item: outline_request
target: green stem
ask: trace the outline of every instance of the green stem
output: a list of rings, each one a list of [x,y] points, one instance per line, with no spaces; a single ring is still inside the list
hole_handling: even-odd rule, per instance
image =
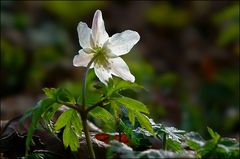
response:
[[[96,158],[95,155],[91,140],[89,132],[87,123],[87,119],[86,115],[82,114],[84,115],[81,115],[82,123],[83,124],[83,128],[85,135],[86,140],[89,153],[90,153],[90,157],[91,159],[95,159]]]
[[[89,71],[90,67],[96,58],[96,55],[95,58],[94,56],[88,64],[86,68],[85,73],[83,77],[82,84],[82,105],[85,109],[85,105],[86,91],[86,81],[87,75]]]
[[[97,56],[93,57],[91,61],[89,62],[85,71],[85,72],[82,82],[82,105],[80,109],[80,113],[79,111],[82,121],[83,127],[83,131],[84,131],[87,144],[88,148],[88,152],[90,153],[90,157],[91,159],[95,159],[96,158],[95,155],[91,140],[88,128],[87,121],[87,117],[88,111],[86,109],[86,101],[85,103],[86,95],[86,80],[88,72],[90,68],[90,67],[94,61],[96,57]]]

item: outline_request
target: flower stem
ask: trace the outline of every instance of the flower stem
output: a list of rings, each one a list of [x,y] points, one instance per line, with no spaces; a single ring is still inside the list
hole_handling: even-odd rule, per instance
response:
[[[88,148],[88,152],[90,153],[90,157],[91,159],[95,159],[96,158],[95,155],[91,140],[90,135],[88,128],[87,121],[87,117],[88,111],[86,109],[86,101],[85,103],[86,95],[86,80],[90,67],[94,61],[96,57],[97,56],[93,57],[91,61],[89,62],[85,71],[85,72],[82,82],[82,105],[80,109],[80,114],[82,121],[83,127],[83,131],[84,131],[87,144]]]
[[[82,105],[85,109],[85,105],[86,91],[86,80],[90,67],[96,58],[96,56],[92,58],[92,59],[88,64],[86,68],[85,73],[83,77],[82,84]]]
[[[87,123],[87,119],[86,115],[81,115],[82,122],[83,126],[83,130],[85,134],[86,142],[87,142],[88,152],[90,153],[90,157],[91,159],[95,159],[96,158],[95,155],[91,140],[89,132]]]

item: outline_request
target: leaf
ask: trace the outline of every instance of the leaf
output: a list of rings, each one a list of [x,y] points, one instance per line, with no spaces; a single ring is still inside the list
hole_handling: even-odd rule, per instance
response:
[[[114,114],[114,116],[118,116],[119,115],[121,110],[120,109],[117,103],[113,100],[111,100],[110,103],[111,103],[110,106]]]
[[[61,114],[59,118],[57,120],[55,124],[55,130],[57,131],[59,130],[65,126],[69,123],[73,115],[74,111],[73,109],[69,109],[67,110]]]
[[[163,139],[162,134],[163,136],[163,132],[166,133],[166,138],[169,139],[176,141],[180,143],[184,136],[182,135],[186,132],[185,131],[176,129],[177,128],[171,127],[165,127],[165,126],[161,124],[157,124],[153,123],[153,127],[154,131],[158,134],[157,135]]]
[[[71,128],[71,125],[69,124],[68,123],[63,132],[63,142],[65,147],[68,148],[66,147],[70,146],[71,151],[76,152],[78,150],[79,144],[78,138],[76,134],[75,134]]]
[[[139,145],[141,144],[140,141],[141,140],[139,136],[135,135],[138,134],[133,132],[136,130],[134,130],[128,126],[120,119],[119,118],[120,122],[119,120],[119,126],[121,130],[125,133],[130,141],[130,143],[134,144],[135,145]],[[141,132],[140,134],[143,136]]]
[[[99,107],[97,107],[95,108],[89,112],[89,116],[90,114],[95,120],[95,121],[97,124],[103,126],[101,127],[107,131],[111,131],[111,132],[115,131],[115,127],[116,123],[115,124],[115,119],[111,113],[109,113],[106,109]]]
[[[118,98],[114,98],[113,100],[122,104],[127,108],[132,110],[145,113],[149,114],[149,112],[145,105],[142,103],[138,101],[131,98],[125,97],[122,97]]]
[[[55,103],[53,105],[46,110],[42,116],[42,119],[45,125],[45,126],[50,133],[54,133],[54,126],[52,120],[53,117],[58,108],[62,105]]]
[[[129,133],[131,133],[131,138],[132,144],[133,142],[135,146],[138,147],[143,148],[143,147],[147,148],[151,146],[152,146],[152,145],[151,141],[150,141],[153,136],[150,132],[140,127],[137,127],[137,128],[133,130]]]
[[[207,127],[209,133],[216,143],[217,141],[218,143],[218,139],[219,140],[221,136],[216,132],[215,132],[209,127]]]
[[[144,128],[151,133],[154,134],[154,132],[148,118],[143,114],[139,113],[140,112],[135,112],[135,114],[142,128]]]
[[[61,88],[57,90],[56,95],[56,100],[62,102],[70,103],[71,104],[75,104],[76,103],[75,99],[71,93],[66,89]]]
[[[216,148],[216,144],[214,140],[208,140],[201,149],[198,150],[198,152],[202,157],[207,158],[205,157],[210,157],[211,153],[213,153],[214,149]]]
[[[128,89],[136,88],[141,89],[143,89],[143,86],[139,85],[138,84],[127,81],[122,80],[118,81],[116,79],[115,84],[113,80],[111,80],[110,82],[109,80],[109,85],[107,89],[107,96],[111,96],[113,93]]]
[[[63,88],[57,88],[59,89],[53,88],[44,88],[43,90],[45,93],[45,95],[56,100],[56,101],[63,102],[63,103],[66,102],[66,103],[75,104],[76,102],[74,97],[67,89]]]
[[[55,97],[57,90],[56,88],[44,88],[43,90],[46,96],[51,98],[55,98]]]
[[[193,150],[199,150],[205,143],[205,141],[198,133],[194,132],[190,132],[184,135],[185,136],[187,141],[187,145]]]
[[[221,156],[222,155],[224,155],[226,159],[227,158],[238,158],[240,154],[239,146],[240,146],[238,141],[236,139],[228,138],[222,138],[219,143],[218,146],[217,151],[216,149],[217,153],[220,153],[219,151],[221,151]]]
[[[168,150],[172,150],[178,152],[176,151],[180,151],[184,149],[181,147],[181,143],[176,141],[177,140],[173,140],[169,138],[166,140],[166,146]]]
[[[72,126],[76,132],[77,134],[81,136],[82,134],[82,130],[83,128],[79,114],[75,111],[74,110],[72,121]]]
[[[89,91],[89,94],[85,100],[86,100],[85,103],[86,101],[86,105],[92,105],[97,102],[99,102],[102,98],[102,94],[96,93],[96,90],[95,92],[91,92],[91,94]],[[82,96],[79,96],[77,99],[77,103],[81,103],[82,99]]]
[[[238,140],[231,138],[222,138],[220,142],[218,143],[221,144],[222,144],[229,147],[238,147],[239,146],[239,142],[236,141]]]
[[[67,110],[60,115],[62,116],[60,116],[55,124],[55,129],[56,131],[64,127],[65,127],[63,131],[63,141],[64,145],[67,149],[68,146],[70,146],[71,151],[77,151],[77,150],[79,146],[78,135],[80,135],[81,137],[82,131],[82,124],[79,116],[76,110],[72,109],[69,109]]]
[[[38,123],[41,118],[41,116],[47,109],[49,107],[56,102],[55,101],[55,100],[51,98],[47,98],[40,100],[32,111],[32,121],[29,127],[27,135],[26,144],[26,148],[27,150],[31,141],[34,130],[36,127]]]
[[[165,127],[165,130],[162,130],[167,134],[167,138],[171,139],[180,143],[181,141],[179,140],[183,139],[183,135],[181,134],[185,133],[185,131],[176,129],[177,128],[171,127]]]
[[[128,110],[128,117],[133,127],[135,124],[135,112],[133,110],[129,109]]]

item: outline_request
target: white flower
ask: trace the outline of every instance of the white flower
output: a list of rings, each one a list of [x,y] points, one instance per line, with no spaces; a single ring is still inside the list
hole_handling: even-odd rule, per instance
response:
[[[138,42],[140,38],[139,34],[135,31],[127,30],[120,33],[115,34],[109,38],[109,36],[105,29],[104,23],[101,11],[97,10],[94,15],[92,25],[92,29],[89,28],[86,23],[80,22],[77,28],[80,46],[83,48],[79,52],[79,54],[74,57],[73,61],[73,65],[77,67],[82,66],[86,67],[93,57],[96,57],[90,68],[94,68],[96,74],[100,81],[107,85],[108,80],[114,75],[126,80],[133,82],[135,81],[135,77],[131,73],[127,65],[122,58],[118,57],[128,53],[134,45]]]

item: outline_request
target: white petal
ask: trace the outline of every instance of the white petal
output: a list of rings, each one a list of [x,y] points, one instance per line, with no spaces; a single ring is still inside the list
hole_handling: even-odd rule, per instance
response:
[[[127,65],[122,58],[118,57],[116,58],[110,58],[109,61],[111,66],[110,66],[112,74],[121,78],[128,81],[134,82],[135,80],[135,78],[131,73]]]
[[[77,27],[79,42],[81,47],[84,48],[88,48],[92,47],[90,45],[90,39],[92,30],[88,27],[86,23],[80,22],[79,23]]]
[[[135,44],[139,41],[140,37],[138,33],[135,31],[127,30],[123,32],[115,34],[111,37],[109,39],[104,45],[104,47],[106,47],[114,54],[118,56],[123,55],[129,52]]]
[[[109,37],[108,34],[105,29],[104,21],[102,17],[102,14],[100,10],[97,10],[94,15],[93,21],[92,24],[92,35],[93,41],[95,44],[96,45],[101,46],[107,41]]]
[[[74,56],[73,63],[73,64],[75,67],[79,67],[82,66],[87,67],[88,63],[90,62],[94,55],[95,54],[89,54],[84,52],[82,48],[80,51],[79,49],[79,54]],[[94,67],[93,66],[93,64],[92,64],[90,68]]]
[[[99,65],[95,65],[94,68],[95,73],[97,77],[98,77],[100,81],[106,85],[107,85],[107,83],[110,77],[111,78],[112,78],[110,70],[105,69],[104,67]]]

